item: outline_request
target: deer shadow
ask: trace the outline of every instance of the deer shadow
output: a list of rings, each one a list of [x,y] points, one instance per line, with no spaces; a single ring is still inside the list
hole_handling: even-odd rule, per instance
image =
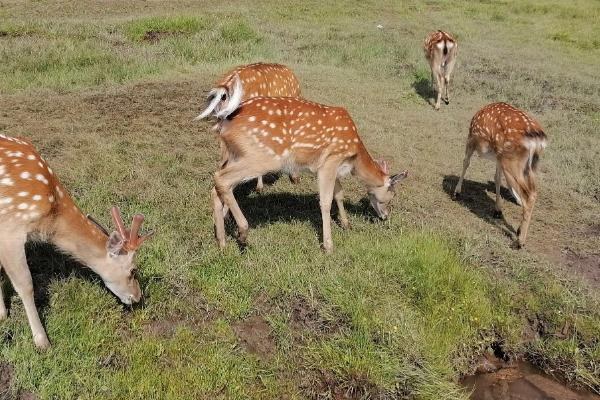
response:
[[[62,253],[55,248],[52,244],[41,242],[28,242],[25,247],[27,260],[33,283],[35,304],[43,324],[45,325],[45,319],[46,311],[50,306],[50,299],[51,295],[50,290],[51,285],[57,281],[62,281],[73,278],[85,280],[101,286],[116,299],[118,299],[104,284],[101,278],[90,269],[86,267],[68,255]],[[0,273],[0,284],[3,292],[5,305],[10,314],[11,304],[17,294],[5,273]],[[124,305],[119,301],[124,310],[129,310],[133,307]],[[10,332],[8,337],[0,338],[0,342],[10,340]],[[140,279],[140,285],[144,287],[143,281]]]
[[[474,214],[486,222],[498,228],[508,237],[515,239],[516,231],[506,220],[503,215],[500,217],[495,217],[495,182],[489,180],[486,184],[479,182],[465,179],[463,182],[463,190],[459,198],[455,200]],[[443,190],[453,199],[454,190],[459,179],[457,175],[445,175],[442,184]],[[500,192],[502,199],[506,202],[517,204],[510,191],[506,188],[502,186]]]
[[[318,234],[319,243],[322,243],[322,220],[318,193],[310,194],[297,194],[285,192],[259,194],[254,192],[255,181],[250,181],[236,187],[234,195],[248,222],[250,229],[271,225],[278,222],[290,223],[296,221],[309,222]],[[344,200],[344,207],[349,215],[358,215],[362,216],[371,222],[375,222],[379,220],[369,203],[368,199],[364,198],[357,203],[350,203]],[[236,237],[237,226],[230,214],[226,220],[226,233],[232,237]],[[331,209],[332,221],[340,226],[338,210],[334,201]],[[241,250],[245,250],[245,245],[239,243]]]
[[[421,76],[416,76],[411,85],[417,94],[431,106],[434,106],[435,91],[432,86],[431,80]]]

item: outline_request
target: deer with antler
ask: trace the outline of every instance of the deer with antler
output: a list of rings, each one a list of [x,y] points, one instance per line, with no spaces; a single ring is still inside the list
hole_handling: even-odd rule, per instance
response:
[[[110,233],[92,218],[83,214],[46,162],[27,139],[0,135],[0,270],[4,270],[23,303],[32,332],[35,345],[41,349],[49,348],[49,341],[40,320],[34,301],[33,283],[25,255],[25,243],[30,238],[49,242],[89,267],[101,277],[107,287],[125,304],[131,304],[139,301],[142,295],[136,276],[134,257],[138,249],[152,234],[138,235],[144,218],[140,213],[133,218],[131,229],[126,229],[118,209],[113,207],[111,213],[118,231]],[[0,287],[0,319],[7,318],[7,312]]]
[[[219,120],[230,114],[235,110],[234,105],[255,97],[301,97],[299,81],[291,69],[284,65],[272,63],[256,63],[236,67],[216,83],[215,87],[208,93],[207,100],[208,105],[202,113],[194,119],[199,120],[212,115]],[[290,180],[294,183],[298,183],[298,171],[290,171]],[[221,167],[227,160],[227,151],[221,148]],[[256,188],[260,192],[264,187],[262,176],[259,175]]]
[[[434,109],[439,110],[442,98],[447,105],[450,102],[449,91],[450,78],[453,71],[456,60],[458,49],[457,41],[452,35],[444,31],[438,30],[429,34],[425,39],[424,48],[425,56],[429,63],[431,71],[432,84],[437,90],[437,98]]]
[[[503,174],[518,204],[522,206],[522,217],[520,225],[517,231],[517,247],[522,247],[526,239],[534,205],[537,199],[536,178],[536,172],[539,158],[547,144],[547,137],[539,123],[524,112],[506,103],[493,103],[484,107],[475,114],[471,121],[466,147],[463,169],[453,196],[458,199],[463,188],[463,181],[473,153],[477,151],[480,156],[496,160],[495,187],[496,191],[495,218],[502,218],[501,198],[500,191]]]
[[[343,194],[340,178],[352,173],[366,185],[371,204],[380,218],[385,219],[390,215],[387,206],[395,195],[395,187],[408,175],[407,171],[391,176],[386,162],[377,162],[371,157],[359,136],[353,120],[344,108],[326,106],[297,98],[257,97],[240,104],[230,104],[231,115],[224,115],[218,127],[223,148],[227,151],[227,163],[214,174],[215,187],[211,191],[216,236],[221,249],[225,246],[224,214],[230,210],[239,230],[238,241],[245,243],[249,226],[233,194],[234,187],[239,183],[270,172],[308,170],[317,174],[323,229],[323,248],[329,253],[333,248],[330,209],[334,199],[337,205],[341,225],[345,228],[349,225],[343,202]]]

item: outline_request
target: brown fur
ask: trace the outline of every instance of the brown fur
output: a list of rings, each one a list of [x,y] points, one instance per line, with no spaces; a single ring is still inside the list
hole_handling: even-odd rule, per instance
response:
[[[437,89],[437,99],[435,105],[436,110],[440,108],[442,96],[442,92],[444,92],[444,100],[448,105],[449,101],[449,87],[450,79],[456,60],[458,49],[458,45],[454,37],[446,32],[440,30],[430,33],[426,38],[424,44],[424,50],[426,58],[428,61],[431,69],[432,83]]]
[[[255,63],[253,64],[239,66],[226,74],[221,80],[217,82],[217,87],[224,87],[230,94],[233,83],[233,80],[236,75],[240,78],[244,92],[243,93],[242,102],[255,97],[300,97],[301,93],[299,81],[291,69],[284,65],[272,63]],[[290,171],[290,180],[296,184],[299,179],[297,171]],[[257,191],[262,191],[264,186],[262,176],[258,176],[257,187]],[[226,155],[222,150],[221,166],[227,162]]]
[[[463,180],[473,152],[477,151],[480,155],[492,157],[496,160],[497,166],[495,181],[496,185],[496,214],[501,215],[501,200],[500,193],[501,175],[504,174],[508,184],[518,198],[523,208],[523,215],[518,232],[518,245],[521,246],[525,243],[533,209],[537,196],[535,177],[536,168],[539,158],[546,144],[546,135],[538,122],[524,112],[506,103],[494,103],[486,106],[476,113],[471,122],[467,142],[462,174],[455,190],[455,194],[461,192]]]
[[[374,194],[380,187],[385,189],[376,195],[381,203],[387,203],[394,195],[386,196],[391,180],[377,162],[372,159],[359,137],[354,123],[346,110],[342,108],[326,106],[297,98],[281,98],[258,97],[243,103],[230,119],[222,121],[220,130],[223,147],[227,153],[228,161],[224,168],[215,173],[215,187],[212,192],[214,216],[217,238],[221,247],[225,246],[224,214],[230,209],[239,229],[239,240],[245,242],[248,225],[233,195],[233,188],[239,183],[270,172],[306,169],[317,173],[323,222],[323,243],[327,252],[332,249],[329,212],[333,198],[337,202],[342,226],[349,226],[343,203],[343,192],[338,178],[350,172],[358,176]]]

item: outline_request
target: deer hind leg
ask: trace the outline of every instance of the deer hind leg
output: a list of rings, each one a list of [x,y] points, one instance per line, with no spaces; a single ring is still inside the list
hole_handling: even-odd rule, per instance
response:
[[[499,161],[498,161],[496,166],[495,181],[496,199],[495,203],[495,207],[494,218],[502,218],[501,198],[500,189],[501,191],[502,173],[502,167]]]
[[[517,247],[520,248],[524,246],[526,239],[531,219],[533,208],[537,197],[534,179],[532,171],[528,171],[529,176],[527,178],[523,175],[527,164],[519,163],[508,164],[503,165],[506,179],[508,184],[521,200],[522,208],[522,218],[517,233]]]
[[[455,51],[451,50],[448,55],[448,56],[444,70],[444,78],[445,98],[444,100],[447,105],[450,101],[449,91],[449,87],[451,75],[456,61],[456,57],[454,52]]]
[[[25,250],[26,234],[21,234],[16,237],[4,238],[0,243],[0,261],[15,290],[22,300],[31,329],[35,345],[40,349],[47,349],[50,345],[45,330],[41,323],[34,299],[34,293],[32,280],[26,258]]]
[[[320,208],[321,208],[323,231],[323,248],[328,253],[332,252],[333,248],[333,242],[331,236],[331,217],[330,212],[333,199],[337,172],[337,164],[331,163],[323,165],[319,170],[317,174],[319,190]]]
[[[463,162],[463,168],[458,182],[455,188],[453,195],[454,198],[458,198],[460,193],[462,193],[462,188],[465,175],[468,168],[470,164],[470,160],[474,152],[475,148],[471,141],[468,141],[466,146],[465,155]]]
[[[441,64],[436,60],[435,64],[433,66],[433,73],[435,76],[436,83],[437,89],[437,97],[436,102],[434,108],[437,110],[439,110],[441,103],[442,91],[443,93],[444,87],[444,82],[443,75],[441,69]]]
[[[347,229],[350,227],[346,211],[343,204],[344,194],[340,181],[336,178],[334,189],[334,197],[338,210],[339,218],[342,228]]]

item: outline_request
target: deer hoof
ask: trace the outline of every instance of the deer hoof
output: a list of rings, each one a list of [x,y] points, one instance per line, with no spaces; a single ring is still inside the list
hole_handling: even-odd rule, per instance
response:
[[[44,334],[39,334],[34,336],[34,341],[35,345],[38,350],[44,351],[50,348],[50,343],[46,335]]]
[[[496,210],[495,210],[493,214],[493,218],[497,219],[501,219],[503,216],[502,211]]]
[[[346,220],[340,220],[340,224],[343,229],[346,230],[352,229],[350,223]]]
[[[331,243],[323,243],[323,251],[327,254],[331,254],[333,251],[333,244]]]
[[[448,105],[450,102],[449,98],[447,98],[443,100],[446,105]]]

